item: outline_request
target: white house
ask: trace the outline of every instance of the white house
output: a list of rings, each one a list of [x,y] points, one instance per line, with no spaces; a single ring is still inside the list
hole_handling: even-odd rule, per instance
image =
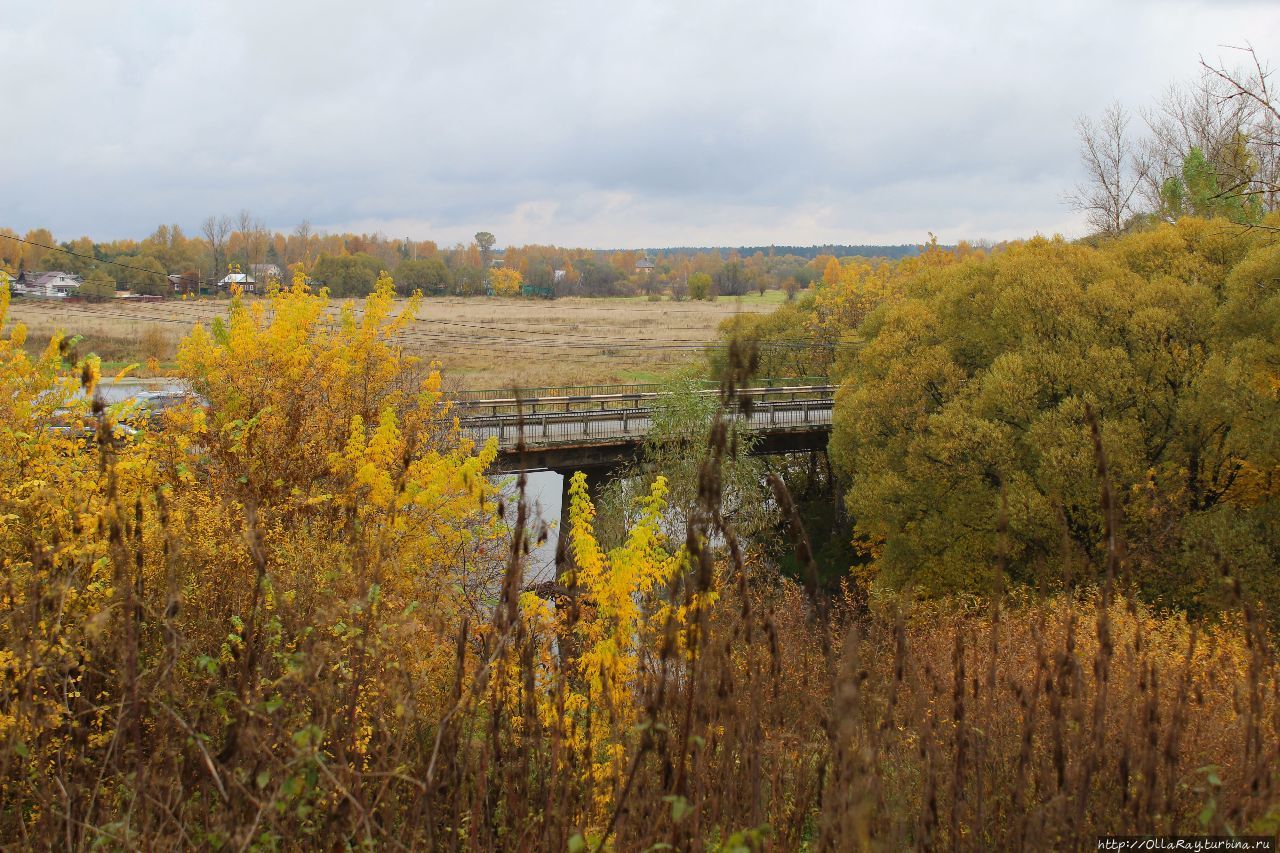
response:
[[[277,264],[271,263],[264,263],[260,264],[250,264],[249,268],[251,276],[256,280],[265,281],[272,279],[279,281],[282,280],[282,270]]]
[[[217,287],[227,289],[232,285],[236,285],[242,288],[246,292],[253,293],[256,289],[256,281],[254,277],[250,275],[242,273],[233,273],[226,276],[218,282]]]
[[[75,295],[83,281],[81,276],[60,271],[22,271],[13,286],[13,292],[17,295],[39,298],[64,298]]]

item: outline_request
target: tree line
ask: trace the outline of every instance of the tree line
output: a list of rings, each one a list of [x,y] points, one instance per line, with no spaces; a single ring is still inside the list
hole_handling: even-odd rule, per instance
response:
[[[84,294],[108,297],[117,289],[156,295],[201,292],[233,271],[246,273],[274,268],[284,284],[298,271],[339,298],[369,295],[382,271],[391,273],[399,294],[538,296],[664,296],[677,300],[736,296],[775,289],[794,294],[818,280],[832,257],[860,256],[880,262],[919,251],[919,247],[853,246],[728,249],[599,250],[536,244],[495,249],[495,236],[481,231],[472,241],[443,248],[433,241],[386,237],[380,234],[321,234],[304,221],[290,232],[272,231],[246,210],[237,217],[208,217],[197,234],[189,234],[178,224],[162,225],[142,240],[94,241],[87,237],[59,241],[47,228],[32,229],[23,234],[0,227],[0,269],[11,271],[57,269],[85,277]]]

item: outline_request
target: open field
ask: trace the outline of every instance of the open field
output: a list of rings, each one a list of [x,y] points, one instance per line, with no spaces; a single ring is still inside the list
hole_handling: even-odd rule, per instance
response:
[[[441,297],[424,299],[416,323],[402,336],[408,348],[441,362],[447,386],[456,387],[503,387],[649,381],[671,373],[698,359],[721,321],[737,312],[769,312],[782,302],[782,292],[736,298],[723,297],[714,302],[651,302],[644,298],[603,299],[568,298],[551,301],[515,299]],[[82,337],[81,350],[99,354],[109,365],[153,361],[143,374],[161,372],[173,358],[177,343],[196,323],[207,323],[226,313],[227,301],[213,299],[134,304],[13,300],[9,319],[28,325],[30,346],[38,347],[57,330]]]

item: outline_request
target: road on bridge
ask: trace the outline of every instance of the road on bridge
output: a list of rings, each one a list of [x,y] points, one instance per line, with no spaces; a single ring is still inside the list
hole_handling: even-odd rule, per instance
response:
[[[642,386],[619,387],[604,394],[539,396],[525,398],[497,397],[457,401],[455,410],[464,432],[480,443],[494,437],[499,441],[499,468],[515,470],[518,444],[523,436],[527,467],[560,470],[613,464],[634,453],[653,424],[654,409],[661,404],[661,393]],[[749,430],[762,436],[773,451],[814,449],[819,440],[823,447],[831,426],[834,387],[829,385],[751,388],[739,390],[731,414]],[[696,393],[718,395],[718,391],[709,390]]]

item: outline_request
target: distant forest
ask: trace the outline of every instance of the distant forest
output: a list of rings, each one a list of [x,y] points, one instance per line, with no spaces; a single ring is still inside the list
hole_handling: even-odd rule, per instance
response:
[[[922,246],[913,244],[891,245],[828,245],[794,246],[781,245],[738,247],[654,247],[644,250],[651,253],[700,254],[718,254],[723,258],[735,253],[742,256],[753,255],[758,252],[768,256],[790,255],[811,260],[820,256],[880,258],[895,260],[917,256]],[[941,246],[945,249],[955,248],[950,246]]]
[[[97,242],[86,236],[60,241],[49,229],[31,229],[24,235],[0,226],[0,271],[13,277],[24,271],[58,270],[85,280],[78,294],[85,298],[112,298],[116,292],[168,296],[228,292],[228,275],[249,274],[248,289],[266,290],[271,279],[287,285],[296,274],[340,297],[368,295],[382,271],[390,273],[400,294],[420,291],[427,295],[590,296],[670,295],[673,299],[703,299],[782,289],[790,296],[822,277],[832,260],[861,258],[874,261],[895,261],[920,255],[920,245],[856,245],[671,248],[608,250],[536,245],[498,247],[496,235],[480,231],[471,242],[442,247],[435,242],[375,234],[332,234],[316,231],[305,221],[291,231],[272,230],[246,209],[237,216],[208,216],[197,234],[188,234],[178,224],[162,225],[145,238]]]

